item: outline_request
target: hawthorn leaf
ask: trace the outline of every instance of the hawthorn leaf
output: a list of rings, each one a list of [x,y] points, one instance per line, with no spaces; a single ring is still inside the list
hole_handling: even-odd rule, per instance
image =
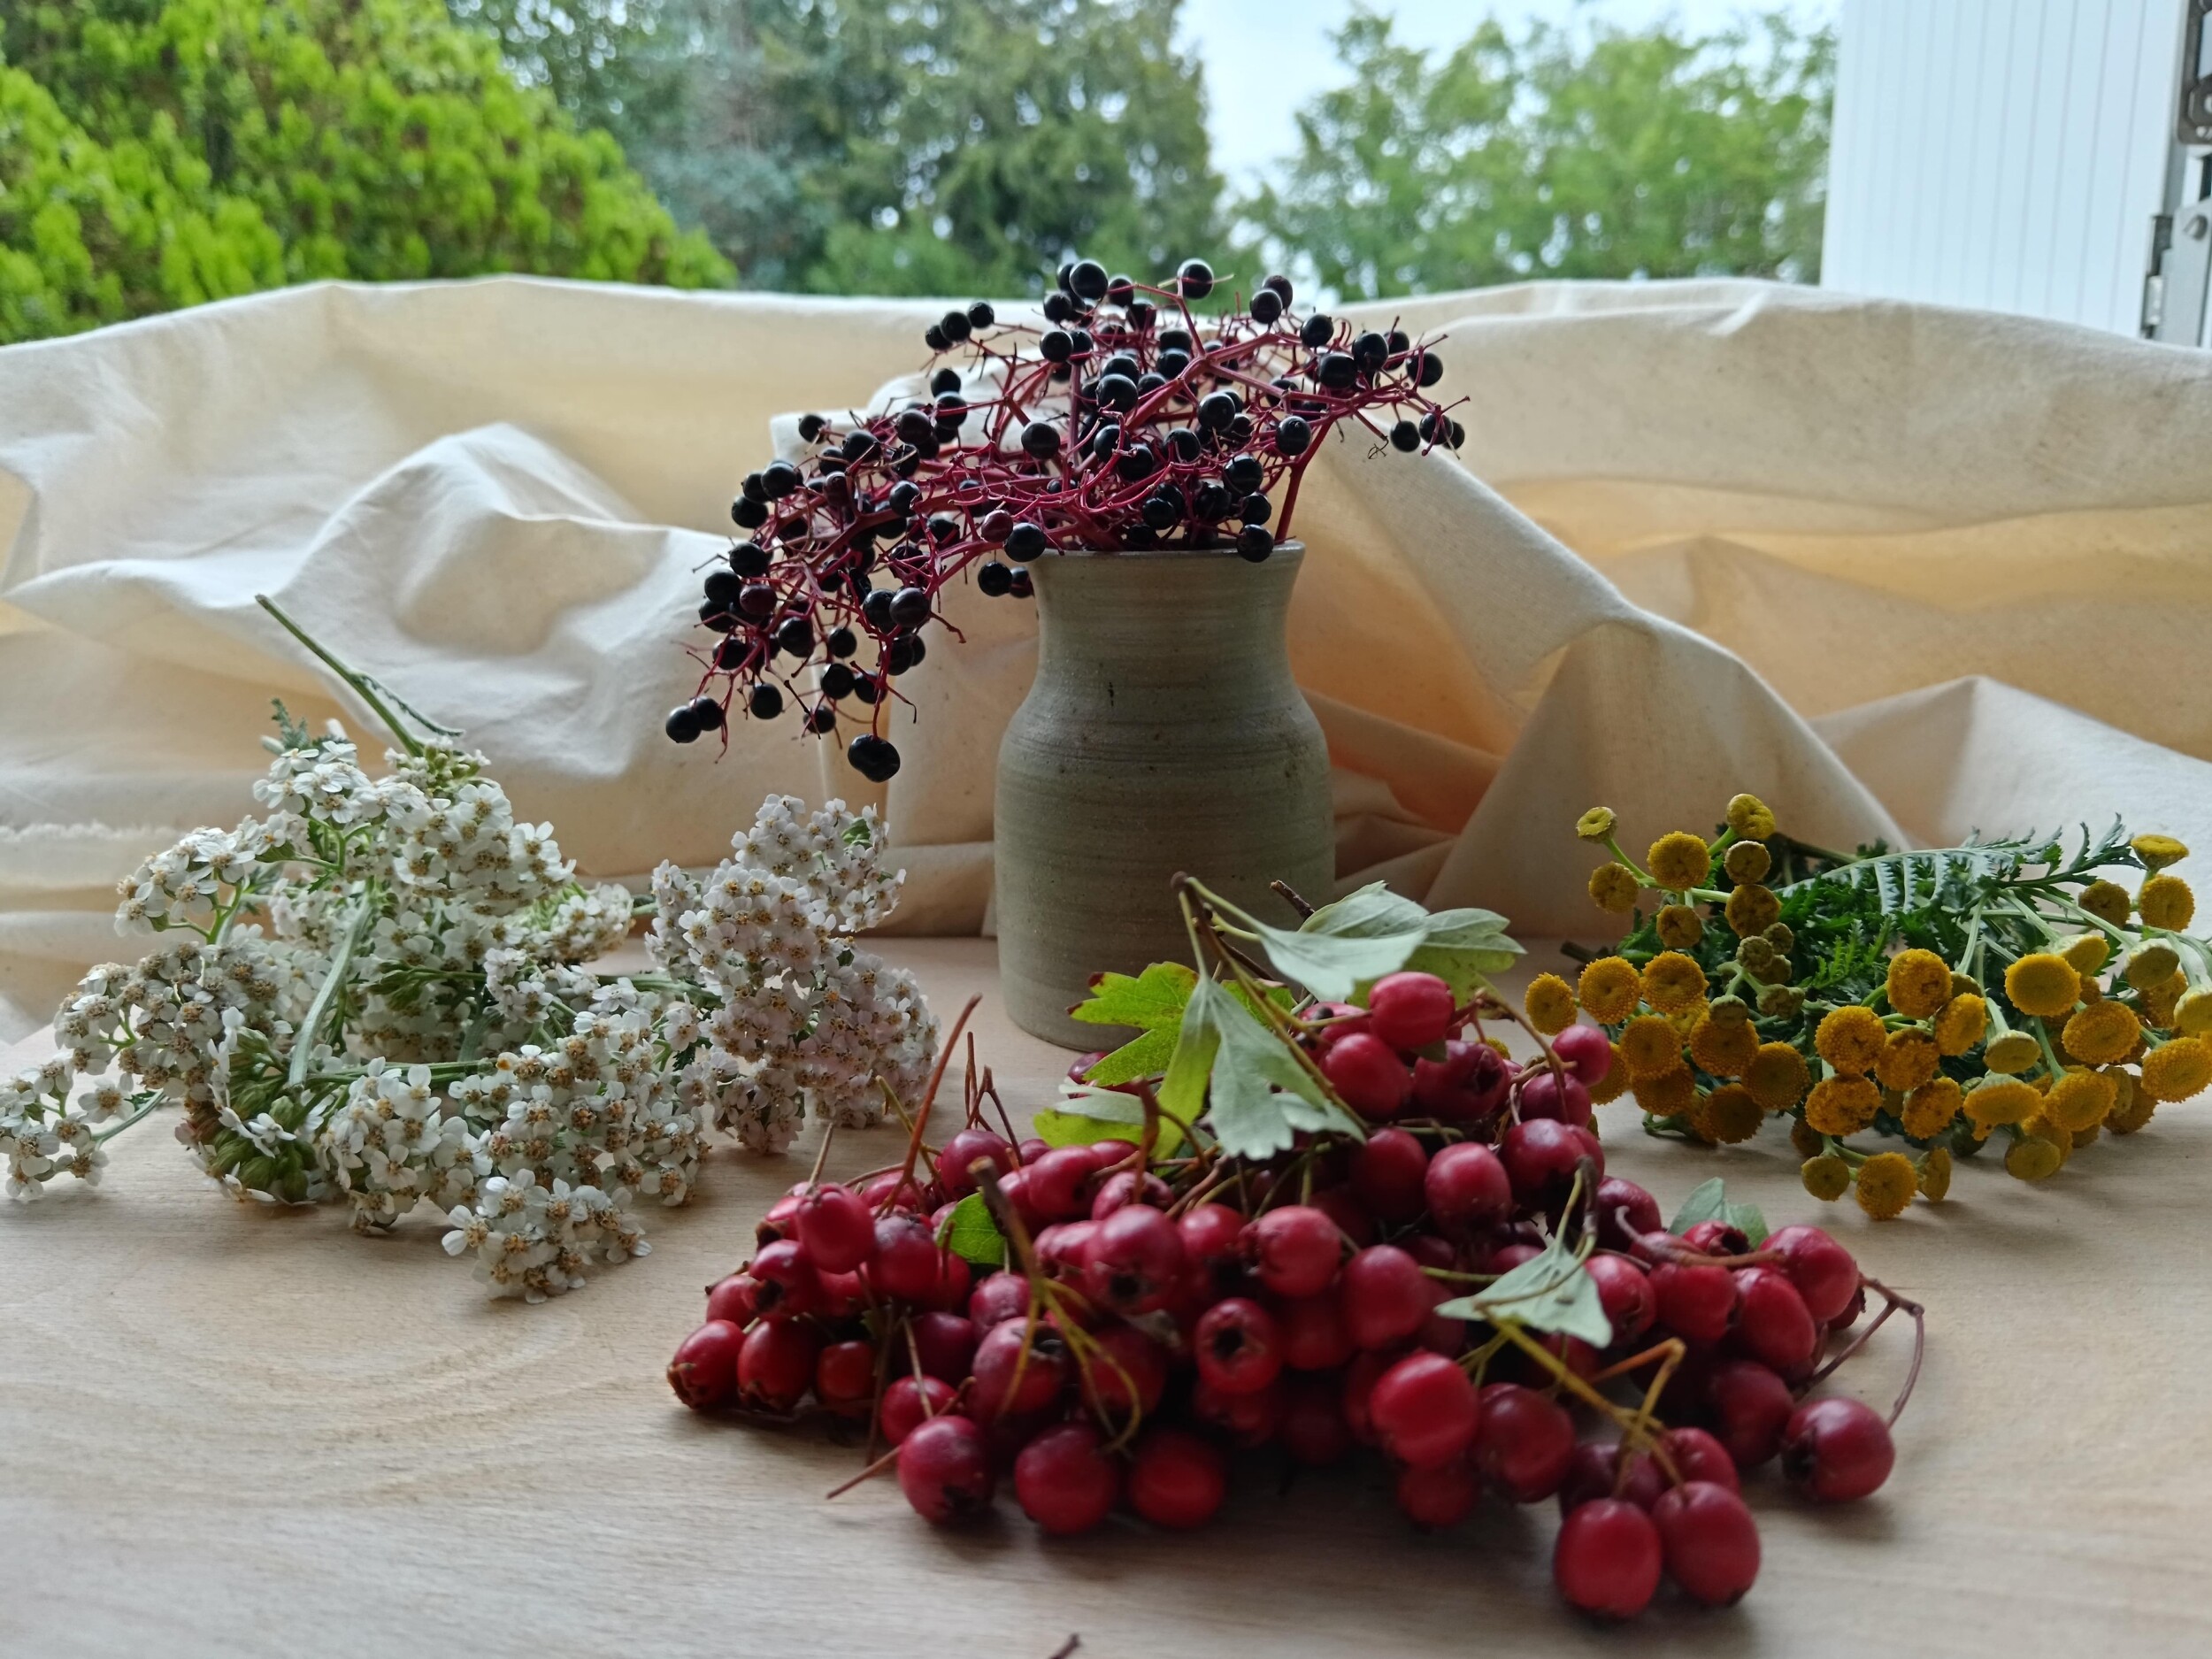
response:
[[[1192,1011],[1202,1014],[1214,1038],[1207,1118],[1225,1154],[1258,1159],[1291,1148],[1296,1133],[1326,1131],[1360,1134],[1358,1124],[1331,1100],[1318,1082],[1277,1037],[1217,984],[1205,979],[1193,995]]]
[[[995,1269],[1003,1266],[1007,1259],[1005,1241],[980,1193],[972,1193],[961,1199],[939,1231],[938,1243],[972,1263]]]
[[[1440,1303],[1434,1311],[1444,1317],[1480,1320],[1494,1325],[1515,1324],[1531,1331],[1574,1336],[1601,1349],[1610,1344],[1614,1334],[1596,1285],[1578,1257],[1555,1237],[1544,1251],[1473,1294]]]

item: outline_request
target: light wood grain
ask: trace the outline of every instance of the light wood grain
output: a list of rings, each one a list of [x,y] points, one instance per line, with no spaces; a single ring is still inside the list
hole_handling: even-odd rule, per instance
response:
[[[655,1252],[544,1308],[490,1303],[419,1218],[384,1242],[353,1238],[336,1211],[283,1215],[232,1204],[205,1188],[156,1124],[121,1140],[105,1186],[0,1212],[0,1654],[32,1659],[99,1655],[881,1655],[1042,1659],[1075,1632],[1087,1659],[1212,1659],[1229,1655],[2004,1655],[2212,1653],[2212,1456],[2204,1392],[2212,1338],[2207,1179],[2212,1134],[2201,1106],[2168,1110],[2133,1143],[2093,1147],[2042,1190],[1965,1168],[1948,1204],[1881,1227],[1802,1195],[1782,1139],[1711,1155],[1642,1138],[1629,1107],[1601,1108],[1612,1165],[1673,1201],[1715,1171],[1780,1222],[1815,1211],[1879,1274],[1930,1304],[1932,1348],[1888,1488],[1854,1510],[1812,1512],[1764,1475],[1748,1483],[1765,1536],[1766,1571],[1740,1609],[1702,1615],[1666,1601],[1630,1632],[1594,1631],[1560,1609],[1546,1579],[1553,1511],[1490,1505],[1455,1533],[1419,1537],[1396,1515],[1379,1471],[1279,1484],[1271,1466],[1248,1468],[1224,1520],[1195,1538],[1117,1525],[1087,1540],[1046,1544],[1013,1512],[977,1532],[933,1532],[881,1482],[826,1504],[820,1494],[856,1467],[849,1448],[700,1421],[676,1406],[659,1376],[667,1351],[699,1316],[701,1286],[742,1257],[757,1214],[806,1167],[811,1139],[780,1161],[718,1153],[698,1205],[652,1219]],[[987,941],[896,942],[942,1011],[995,979]],[[984,1053],[1024,1107],[1043,1100],[1065,1056],[1016,1033],[989,1001],[979,1018]],[[1906,1350],[1886,1334],[1847,1380],[1886,1402]],[[887,1161],[892,1135],[840,1137],[839,1170]]]

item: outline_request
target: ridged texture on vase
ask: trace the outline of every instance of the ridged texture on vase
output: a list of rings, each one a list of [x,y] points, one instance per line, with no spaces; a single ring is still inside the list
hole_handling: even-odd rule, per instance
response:
[[[1170,882],[1183,871],[1271,921],[1294,916],[1268,885],[1279,879],[1317,903],[1327,896],[1334,874],[1333,826],[1326,741],[1290,673],[1284,626],[1302,549],[1289,543],[1257,565],[1226,551],[1054,555],[1033,563],[1041,633],[1037,677],[1001,743],[995,798],[996,921],[1003,993],[1013,1021],[1033,1034],[1079,1049],[1104,1046],[1113,1033],[1067,1018],[1097,972],[1136,972],[1155,960],[1189,960],[1189,945]]]

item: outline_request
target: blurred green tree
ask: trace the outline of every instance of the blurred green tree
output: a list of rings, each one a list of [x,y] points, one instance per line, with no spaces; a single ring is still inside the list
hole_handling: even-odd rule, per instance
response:
[[[1817,276],[1834,65],[1832,33],[1801,30],[1779,12],[1708,37],[1689,36],[1671,20],[1645,30],[1534,24],[1516,39],[1492,19],[1440,61],[1394,40],[1387,19],[1361,12],[1334,38],[1352,84],[1323,95],[1299,114],[1300,146],[1279,185],[1260,190],[1240,213],[1272,248],[1303,257],[1327,286],[1349,297],[1378,297],[1549,277],[1616,278],[1742,274],[1807,280]]]
[[[695,287],[727,281],[730,270],[700,234],[680,232],[605,132],[577,130],[546,91],[519,86],[480,35],[454,26],[437,0],[30,0],[0,8],[0,342],[52,334],[277,285],[327,277],[388,280],[515,271]]]
[[[455,16],[493,32],[519,76],[549,88],[580,122],[607,127],[683,222],[702,225],[751,286],[830,292],[1004,295],[1039,292],[1049,271],[1075,249],[1140,275],[1159,274],[1220,241],[1220,180],[1210,165],[1200,65],[1173,43],[1180,0],[448,0]]]

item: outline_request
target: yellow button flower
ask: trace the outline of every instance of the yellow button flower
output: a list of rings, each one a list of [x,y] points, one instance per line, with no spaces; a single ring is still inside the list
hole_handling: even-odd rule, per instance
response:
[[[1802,1098],[1810,1082],[1809,1071],[1804,1057],[1795,1048],[1779,1041],[1763,1044],[1743,1072],[1744,1085],[1763,1108],[1773,1113],[1786,1110]]]
[[[2065,1160],[2065,1151],[2051,1141],[2039,1137],[2028,1137],[2016,1141],[2006,1154],[2005,1165],[2008,1173],[2021,1180],[2032,1182],[2043,1180],[2056,1173]]]
[[[1661,942],[1671,949],[1686,950],[1694,947],[1701,940],[1704,931],[1703,919],[1697,910],[1687,905],[1673,904],[1662,908],[1655,919],[1655,930]]]
[[[2082,889],[2076,900],[2083,910],[2116,926],[2124,924],[2132,912],[2133,900],[2125,889],[2113,881],[2099,879]]]
[[[1674,892],[1703,887],[1710,866],[1710,850],[1704,839],[1686,832],[1673,832],[1651,844],[1647,853],[1647,869],[1660,886]]]
[[[2141,1086],[2155,1102],[2179,1102],[2192,1098],[2212,1082],[2212,1042],[2193,1037],[2170,1041],[2147,1055],[2141,1064]]]
[[[1770,888],[1755,883],[1745,883],[1733,888],[1729,895],[1724,908],[1725,917],[1732,929],[1740,937],[1746,938],[1761,934],[1780,918],[1780,902]]]
[[[1893,1009],[1912,1019],[1927,1019],[1939,1012],[1951,996],[1951,968],[1941,957],[1931,951],[1916,948],[1900,952],[1889,961],[1886,982],[1886,995]]]
[[[1538,975],[1531,983],[1525,996],[1525,1010],[1531,1025],[1544,1036],[1555,1035],[1575,1023],[1578,1010],[1575,990],[1556,974],[1548,972]]]
[[[2169,982],[2179,969],[2180,958],[2175,948],[2162,940],[2151,940],[2139,945],[2130,952],[2123,965],[2122,973],[2127,983],[2138,990],[2147,991]]]
[[[1964,1110],[1979,1125],[1993,1127],[2022,1122],[2041,1107],[2042,1095],[2032,1087],[2014,1078],[1986,1079],[1965,1095]]]
[[[1615,813],[1609,808],[1599,806],[1586,810],[1577,821],[1576,833],[1581,840],[1602,843],[1613,832],[1617,821]]]
[[[1635,909],[1643,890],[1633,872],[1616,862],[1600,865],[1593,872],[1588,883],[1589,895],[1601,909],[1611,913],[1624,914]]]
[[[1620,1054],[1619,1045],[1616,1042],[1613,1047],[1613,1061],[1604,1077],[1596,1083],[1588,1087],[1589,1098],[1596,1104],[1608,1103],[1620,1097],[1629,1088],[1631,1080],[1629,1071]]]
[[[1902,1093],[1915,1089],[1935,1075],[1940,1057],[1935,1040],[1928,1033],[1912,1027],[1891,1033],[1875,1065],[1875,1074],[1885,1088]]]
[[[2096,1071],[2082,1068],[2071,1068],[2055,1082],[2044,1099],[2043,1113],[2062,1129],[2072,1134],[2100,1123],[2116,1102],[2116,1087],[2108,1078]]]
[[[1940,1133],[1953,1124],[1964,1102],[1964,1094],[1959,1083],[1948,1077],[1937,1077],[1915,1088],[1907,1098],[1901,1118],[1906,1134],[1913,1139],[1928,1140]]]
[[[1619,1038],[1619,1048],[1625,1067],[1632,1079],[1655,1076],[1681,1065],[1681,1043],[1669,1020],[1659,1015],[1644,1015],[1630,1021]]]
[[[2152,876],[2144,882],[2137,898],[2137,909],[2145,926],[2177,932],[2187,927],[2193,916],[2193,892],[2181,877],[2162,873]]]
[[[1757,796],[1747,793],[1737,795],[1729,801],[1725,815],[1727,824],[1737,836],[1744,840],[1763,841],[1776,833],[1776,820],[1770,809]]]
[[[2057,952],[2085,979],[2100,972],[2110,956],[2110,945],[2105,935],[2093,933],[2080,935],[2065,942]]]
[[[1850,1005],[1832,1010],[1822,1021],[1816,1033],[1816,1048],[1821,1058],[1839,1072],[1861,1076],[1871,1070],[1881,1055],[1888,1035],[1879,1017],[1864,1006]]]
[[[1917,1184],[1920,1192],[1932,1202],[1941,1202],[1947,1194],[1953,1171],[1952,1155],[1947,1148],[1938,1147],[1930,1149],[1920,1160]]]
[[[1983,1060],[1991,1072],[2001,1075],[2014,1075],[2025,1071],[2038,1063],[2041,1056],[2040,1047],[2033,1036],[2025,1033],[2009,1032],[1987,1043]]]
[[[1861,1131],[1872,1123],[1881,1105],[1881,1092],[1870,1080],[1856,1077],[1831,1077],[1815,1085],[1806,1102],[1805,1119],[1814,1129],[1829,1137],[1840,1139]]]
[[[1939,1052],[1947,1057],[1965,1055],[1983,1041],[1987,1026],[1987,1004],[1979,995],[1967,993],[1954,996],[1937,1016],[1933,1029]]]
[[[2116,1078],[2117,1098],[2115,1105],[2105,1119],[2105,1125],[2116,1134],[2124,1135],[2137,1133],[2151,1120],[2158,1102],[2139,1081],[2128,1073],[2121,1072]]]
[[[2154,872],[2188,857],[2189,850],[2185,844],[2175,837],[2154,833],[2137,835],[2131,842],[2131,847],[2147,870]]]
[[[1727,849],[1723,865],[1732,879],[1740,885],[1763,881],[1772,866],[1771,854],[1765,846],[1755,841],[1740,841]]]
[[[1618,956],[1609,956],[1594,959],[1582,969],[1578,982],[1579,998],[1584,1008],[1601,1024],[1610,1025],[1620,1024],[1633,1013],[1642,996],[1642,979],[1635,966]]]
[[[1706,1103],[1706,1123],[1712,1138],[1722,1144],[1737,1144],[1753,1139],[1763,1125],[1765,1114],[1747,1089],[1737,1084],[1726,1084],[1714,1091]]]
[[[1691,1058],[1697,1066],[1716,1078],[1735,1078],[1742,1075],[1761,1048],[1757,1033],[1748,1021],[1719,1021],[1709,1015],[1691,1030],[1688,1047]]]
[[[2141,1024],[2136,1013],[2124,1003],[2102,1000],[2073,1014],[2063,1027],[2062,1038],[2066,1049],[2073,1057],[2085,1064],[2099,1065],[2117,1063],[2131,1055],[2141,1033]]]
[[[1836,1202],[1851,1185],[1851,1174],[1849,1167],[1843,1159],[1832,1154],[1823,1154],[1808,1159],[1801,1167],[1801,1181],[1809,1194],[1824,1202]]]
[[[2080,999],[2080,980],[2074,968],[2058,955],[2040,951],[2019,958],[2008,966],[2005,978],[2007,996],[2024,1014],[2047,1018],[2070,1013]]]
[[[1654,1116],[1672,1118],[1687,1115],[1699,1102],[1694,1075],[1678,1062],[1671,1068],[1645,1075],[1632,1074],[1631,1086],[1639,1106]]]
[[[1674,950],[1658,955],[1644,966],[1642,976],[1643,1000],[1662,1013],[1680,1012],[1702,1000],[1708,985],[1703,971],[1693,958]]]
[[[2200,987],[2187,991],[2177,999],[2174,1012],[2174,1026],[2184,1034],[2197,1035],[2212,1030],[2212,987]]]
[[[1910,1159],[1897,1152],[1884,1152],[1869,1158],[1858,1170],[1855,1185],[1857,1202],[1863,1211],[1877,1220],[1893,1218],[1906,1210],[1916,1187],[1916,1172]]]

